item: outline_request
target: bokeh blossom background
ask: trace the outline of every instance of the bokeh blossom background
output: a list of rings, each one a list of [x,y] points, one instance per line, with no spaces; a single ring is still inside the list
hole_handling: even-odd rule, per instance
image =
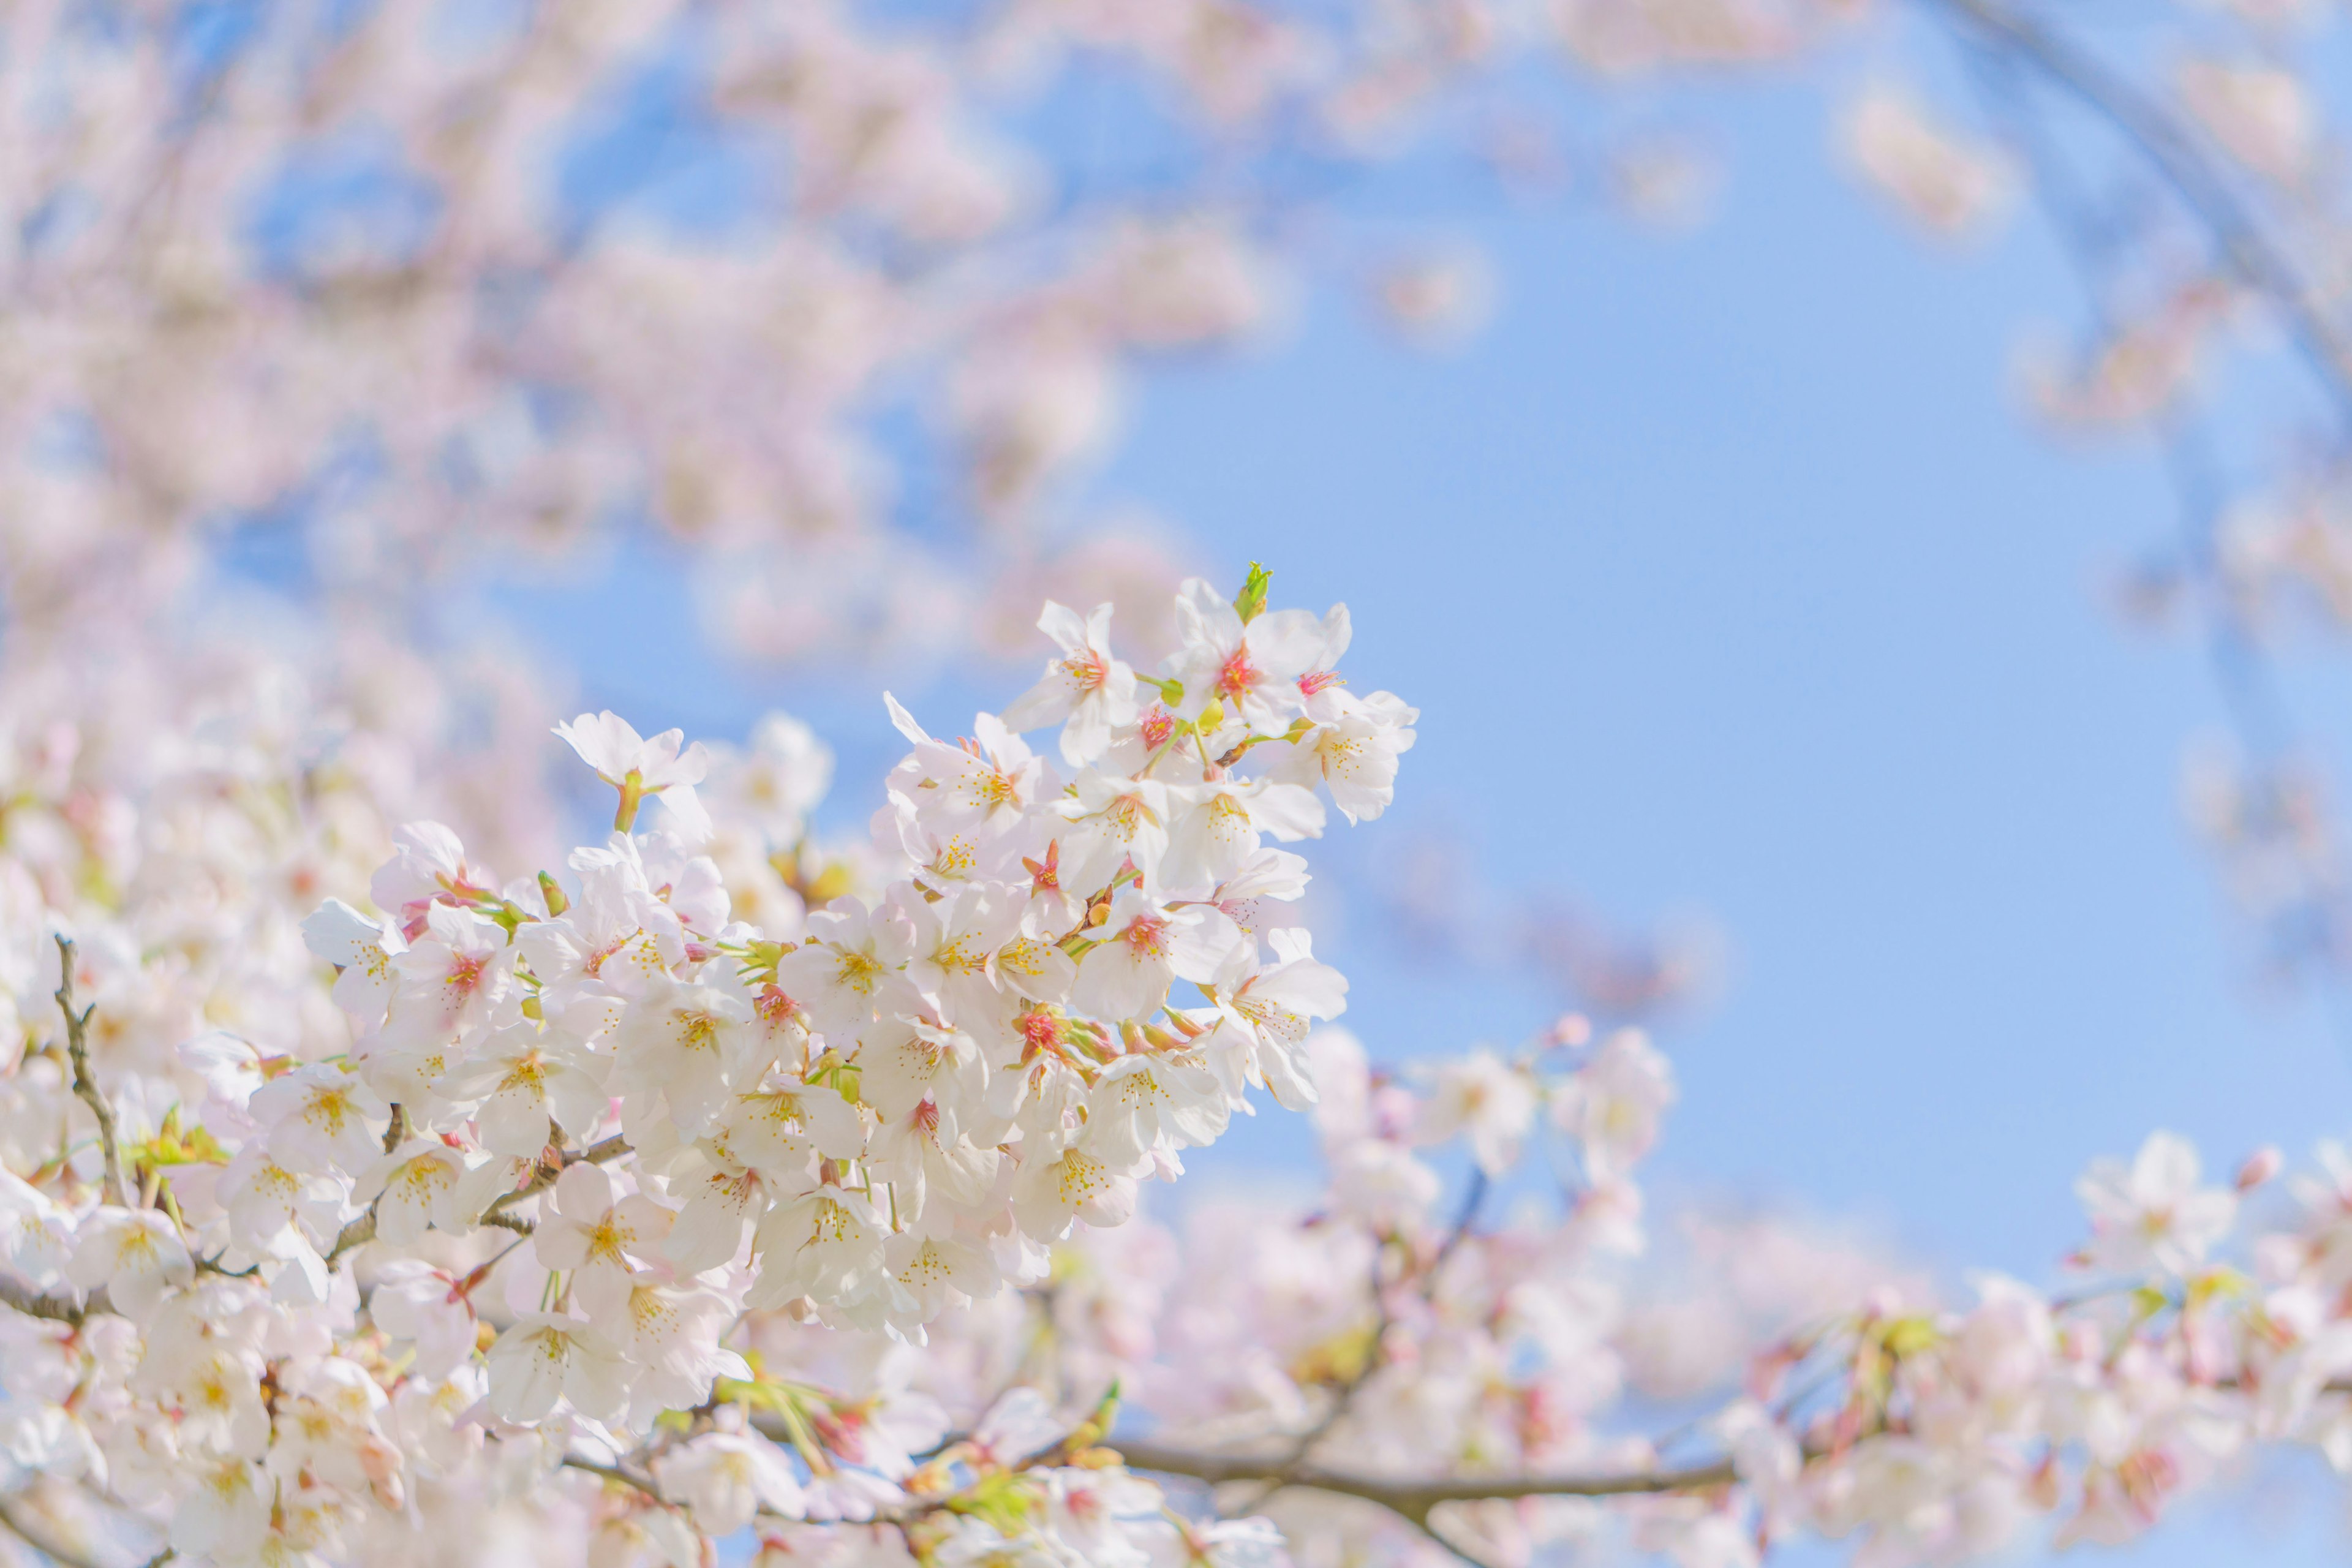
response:
[[[2181,488],[2145,434],[2067,429],[2033,344],[2084,331],[2076,267],[2031,205],[1959,182],[1966,245],[1923,238],[1848,166],[1904,149],[1907,121],[1869,89],[1896,57],[1943,101],[1968,103],[1972,83],[1936,35],[1896,19],[1868,41],[1769,69],[1587,95],[1519,65],[1488,89],[1546,103],[1620,159],[1535,196],[1471,170],[1456,124],[1392,160],[1272,159],[1234,177],[1249,247],[1122,229],[1097,258],[1133,314],[1064,343],[1059,299],[958,316],[1001,279],[929,276],[915,347],[851,320],[852,289],[782,329],[818,401],[875,372],[881,410],[856,441],[745,458],[730,417],[769,389],[702,378],[779,276],[677,266],[669,247],[761,254],[752,199],[774,149],[720,130],[692,105],[698,49],[652,37],[548,147],[556,244],[542,279],[624,433],[696,459],[639,475],[640,504],[591,519],[577,497],[630,458],[626,439],[564,435],[572,410],[527,396],[464,433],[489,490],[512,480],[548,532],[470,556],[441,490],[385,477],[444,447],[436,397],[392,398],[407,427],[279,493],[263,477],[174,602],[188,617],[301,650],[314,610],[381,599],[427,647],[485,647],[567,713],[611,708],[643,731],[736,738],[772,708],[803,717],[837,750],[841,783],[819,823],[856,836],[901,743],[880,702],[884,687],[945,728],[1034,674],[1031,587],[1098,598],[1024,558],[1093,539],[1149,580],[1271,565],[1284,604],[1348,604],[1370,636],[1349,657],[1355,689],[1402,690],[1422,708],[1413,784],[1374,834],[1321,844],[1310,907],[1325,956],[1352,977],[1347,1026],[1391,1063],[1521,1041],[1569,1010],[1648,1021],[1675,1061],[1681,1097],[1652,1181],[1659,1199],[1798,1215],[1958,1284],[1963,1263],[2049,1285],[2083,1232],[2074,1177],[2165,1127],[2204,1147],[2211,1172],[2261,1144],[2298,1150],[2352,1127],[2352,992],[2329,964],[2291,965],[2239,907],[2248,870],[2208,844],[2241,669],[2201,645],[2149,568],[2183,530]],[[872,190],[877,252],[985,229],[1015,197],[1081,212],[1099,190],[1138,208],[1222,188],[1219,171],[1116,78],[1041,96],[1009,124],[1041,166],[1004,182],[945,154]],[[434,232],[436,199],[362,134],[257,182],[242,240],[322,298]],[[2263,1483],[2207,1500],[2117,1559],[2146,1563],[2335,1561],[2343,1537],[2326,1492]],[[110,637],[105,603],[43,599],[37,543],[69,557],[91,515],[66,510],[20,529],[15,655],[71,668]],[[1299,1118],[1265,1115],[1199,1156],[1162,1215],[1239,1191],[1310,1189],[1314,1133]],[[2273,454],[2300,389],[2286,344],[2256,332],[2213,378],[2223,465]],[[2291,634],[2259,654],[2311,760],[2352,778],[2344,671]],[[196,65],[235,56],[265,7],[189,6],[178,44]],[[18,279],[19,349],[106,314]],[[879,514],[908,546],[903,567],[835,548],[835,510]],[[851,10],[878,31],[958,26],[969,5],[881,1]],[[765,554],[730,531],[771,501],[808,534]],[[562,257],[612,231],[644,253],[575,284]],[[2214,115],[2260,164],[2273,121]],[[945,406],[892,403],[900,383],[939,373]],[[135,412],[203,427],[151,384]],[[579,791],[570,828],[593,835],[604,799]],[[513,212],[493,192],[482,243],[494,251]],[[71,211],[25,214],[25,253]],[[1895,124],[1856,138],[1855,95]]]

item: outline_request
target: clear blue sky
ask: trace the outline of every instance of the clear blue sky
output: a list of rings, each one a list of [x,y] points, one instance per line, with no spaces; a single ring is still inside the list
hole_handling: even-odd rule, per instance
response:
[[[1460,354],[1431,361],[1389,343],[1342,297],[1310,295],[1292,332],[1242,362],[1155,374],[1100,493],[1146,502],[1181,522],[1233,578],[1253,556],[1275,567],[1280,601],[1355,609],[1354,682],[1400,690],[1424,714],[1392,816],[1332,854],[1341,879],[1371,875],[1370,835],[1444,830],[1473,845],[1482,879],[1561,894],[1633,921],[1703,909],[1727,935],[1731,963],[1717,1005],[1668,1037],[1685,1089],[1656,1175],[1667,1193],[1738,1192],[1868,1219],[1948,1270],[1985,1264],[2044,1280],[2081,1230],[2069,1184],[2090,1157],[2130,1152],[2151,1127],[2191,1133],[2223,1169],[2255,1144],[2352,1133],[2352,1069],[2317,1007],[2256,998],[2209,865],[2179,809],[2183,744],[2220,718],[2195,648],[2125,633],[2101,606],[2100,578],[2173,528],[2170,494],[2145,452],[2057,450],[2015,412],[2010,354],[2021,324],[2074,319],[2074,287],[2031,214],[1985,253],[1955,260],[1910,239],[1830,167],[1821,97],[1791,89],[1740,94],[1715,122],[1733,154],[1716,218],[1693,235],[1662,237],[1601,216],[1430,202],[1495,255],[1503,294],[1496,326]],[[553,651],[581,668],[583,695],[638,722],[732,733],[771,703],[811,717],[843,752],[842,820],[861,821],[895,747],[874,689],[736,672],[691,649],[652,665],[604,633],[685,611],[675,573],[642,554],[588,594],[516,599]],[[1349,1025],[1391,1058],[1519,1037],[1552,1010],[1537,987],[1405,964],[1360,924],[1333,933],[1354,985]],[[2213,1523],[2170,1533],[2130,1563],[2333,1560],[2325,1505],[2310,1502],[2259,1542]],[[1021,678],[968,670],[898,694],[947,730]],[[1238,1134],[1202,1165],[1304,1159],[1305,1142],[1276,1114]],[[1409,213],[1432,195],[1407,176],[1362,196],[1366,214]],[[2307,717],[2341,710],[2340,680],[2299,676]]]

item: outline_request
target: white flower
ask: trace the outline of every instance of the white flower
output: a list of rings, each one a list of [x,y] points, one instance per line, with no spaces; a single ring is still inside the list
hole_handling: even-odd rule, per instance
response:
[[[1272,775],[1297,785],[1324,784],[1334,803],[1351,824],[1377,819],[1392,801],[1400,756],[1415,743],[1418,711],[1386,692],[1377,692],[1330,721],[1319,724],[1281,748]]]
[[[1194,905],[1163,908],[1135,888],[1125,888],[1112,899],[1106,921],[1093,932],[1097,943],[1080,959],[1072,1000],[1080,1009],[1109,1019],[1142,1019],[1160,1010],[1175,978],[1211,983],[1242,938],[1231,922]]]
[[[229,1160],[215,1188],[215,1199],[228,1214],[232,1239],[247,1252],[265,1252],[289,1225],[298,1223],[313,1240],[331,1237],[341,1223],[346,1184],[321,1170],[289,1168],[275,1156],[265,1141],[254,1139]]]
[[[888,1011],[909,1010],[919,1005],[919,995],[902,972],[912,955],[912,932],[908,921],[892,907],[869,911],[856,900],[845,898],[808,915],[811,941],[782,957],[777,966],[777,980],[809,1014],[813,1027],[829,1035],[852,1036],[875,1016],[877,1007]]]
[[[1150,886],[1167,846],[1170,809],[1167,787],[1157,780],[1122,778],[1090,767],[1080,773],[1069,795],[1053,802],[1052,809],[1070,824],[1055,839],[1057,888],[1079,899],[1089,897],[1131,862]]]
[[[1517,1163],[1520,1143],[1534,1121],[1538,1103],[1528,1074],[1504,1062],[1490,1050],[1482,1048],[1436,1069],[1433,1089],[1423,1108],[1417,1131],[1423,1144],[1441,1143],[1466,1131],[1475,1162],[1488,1176],[1498,1176]]]
[[[1008,889],[991,885],[967,885],[936,902],[917,902],[909,911],[913,931],[913,956],[906,970],[908,980],[940,1009],[942,1021],[971,1027],[1009,1016],[1011,1009],[996,981],[995,962],[998,951],[1018,932],[1022,905]]]
[[[1179,714],[1191,720],[1214,702],[1253,733],[1279,736],[1304,710],[1304,696],[1297,682],[1321,661],[1326,647],[1324,626],[1307,612],[1294,609],[1261,614],[1245,626],[1234,606],[1200,578],[1183,583],[1176,603],[1177,625],[1183,646],[1166,664],[1167,674],[1181,681],[1185,689]]]
[[[188,1447],[252,1459],[263,1459],[270,1447],[271,1414],[262,1396],[258,1366],[226,1346],[209,1346],[193,1357],[169,1364],[161,1379],[177,1394],[180,1408],[179,1438]]]
[[[259,1466],[243,1458],[227,1458],[194,1467],[194,1484],[179,1503],[173,1514],[170,1533],[171,1544],[179,1554],[193,1558],[232,1562],[257,1549],[268,1531],[272,1489]]]
[[[987,1093],[988,1069],[973,1039],[960,1030],[945,1029],[907,1019],[890,1019],[869,1029],[854,1059],[859,1070],[859,1099],[887,1121],[905,1116],[927,1095],[950,1106],[977,1106]]]
[[[974,718],[975,739],[955,745],[926,737],[908,721],[900,725],[919,738],[908,763],[893,780],[894,792],[912,802],[925,824],[943,833],[969,832],[982,842],[997,838],[1021,826],[1034,804],[1056,795],[1061,784],[1052,769],[995,716],[982,712]],[[893,702],[894,714],[904,716]]]
[[[582,715],[554,730],[604,781],[620,791],[622,803],[615,828],[627,827],[640,798],[650,795],[661,798],[677,827],[688,840],[698,842],[710,836],[711,821],[694,792],[708,772],[710,758],[699,742],[681,749],[682,731],[673,729],[646,739],[616,715],[608,710]]]
[[[573,1409],[593,1419],[614,1419],[626,1403],[626,1369],[605,1338],[585,1321],[566,1316],[537,1311],[519,1318],[490,1348],[488,1359],[490,1408],[504,1419],[528,1426],[548,1417],[560,1399],[568,1399]]]
[[[497,880],[488,870],[468,864],[459,837],[445,825],[429,821],[406,824],[394,830],[394,855],[372,878],[369,897],[381,909],[399,911],[404,926],[422,919],[427,906],[446,894],[464,898],[487,891]]]
[[[373,1091],[344,1068],[322,1063],[295,1068],[256,1089],[250,1102],[252,1116],[266,1131],[270,1152],[289,1169],[304,1171],[332,1167],[355,1176],[372,1167],[382,1155],[381,1133],[369,1124],[388,1116],[388,1106]]]
[[[1166,852],[1158,868],[1158,885],[1168,890],[1190,895],[1203,893],[1234,878],[1259,849],[1264,832],[1287,842],[1319,836],[1325,820],[1324,807],[1307,788],[1266,779],[1240,780],[1225,779],[1171,789],[1169,805],[1175,815]]]
[[[788,1077],[772,1077],[760,1086],[737,1093],[709,1137],[732,1161],[782,1178],[805,1174],[814,1158],[852,1159],[862,1151],[866,1136],[861,1115],[829,1085],[803,1083]]]
[[[1223,1132],[1231,1115],[1225,1094],[1208,1069],[1165,1054],[1136,1054],[1122,1057],[1107,1067],[1089,1095],[1087,1122],[1096,1150],[1114,1163],[1136,1163],[1157,1149],[1201,1146],[1213,1142]]]
[[[1002,720],[1010,730],[1024,731],[1058,721],[1064,724],[1058,745],[1064,759],[1075,769],[1098,759],[1108,747],[1112,731],[1133,722],[1137,713],[1136,681],[1132,668],[1110,655],[1108,631],[1114,607],[1108,603],[1098,605],[1083,622],[1068,608],[1048,599],[1036,626],[1061,647],[1064,657],[1048,661],[1040,682],[1004,710]]]
[[[870,1172],[890,1184],[892,1205],[899,1225],[910,1224],[922,1216],[933,1190],[959,1209],[974,1209],[989,1193],[1000,1158],[998,1149],[980,1146],[961,1135],[956,1112],[927,1097],[898,1116],[887,1119],[871,1138],[866,1157]]]
[[[759,1173],[737,1166],[722,1166],[692,1182],[672,1179],[668,1192],[683,1205],[671,1223],[662,1249],[663,1257],[680,1273],[691,1274],[725,1266],[734,1260],[742,1246],[746,1227],[758,1222],[769,1210],[771,1194],[768,1183]]]
[[[782,713],[770,712],[755,723],[744,751],[719,752],[713,755],[709,786],[723,805],[722,816],[744,822],[758,830],[772,846],[789,846],[800,837],[811,811],[821,802],[831,785],[835,763],[833,752],[805,723]]]
[[[1059,1005],[1067,1003],[1076,982],[1076,964],[1051,937],[1051,932],[1039,931],[1015,935],[998,949],[994,962],[994,972],[1005,1000]],[[999,1023],[1009,1023],[1013,1009],[1000,1017]]]
[[[721,1539],[745,1528],[761,1510],[784,1518],[799,1518],[806,1510],[802,1489],[793,1469],[773,1445],[758,1436],[740,1432],[710,1431],[655,1459],[653,1468],[665,1495],[688,1506],[698,1529],[708,1535]]]
[[[37,1289],[45,1289],[57,1281],[67,1268],[74,1248],[74,1227],[69,1216],[54,1202],[14,1174],[0,1170],[0,1253],[10,1268]]]
[[[883,1246],[888,1228],[862,1194],[838,1188],[824,1187],[773,1207],[760,1223],[753,1242],[761,1261],[761,1276],[746,1301],[752,1307],[771,1307],[803,1294],[837,1300],[858,1293],[882,1276]]]
[[[579,879],[579,890],[562,917],[524,924],[514,943],[541,984],[541,1006],[551,1023],[562,1018],[569,1027],[583,996],[598,1000],[632,997],[684,959],[686,933],[681,915],[654,893],[638,840],[616,832],[605,846],[576,848],[567,861]],[[573,1026],[573,1032],[586,1037],[596,1031]]]
[[[652,1258],[669,1232],[673,1213],[640,1193],[617,1197],[610,1175],[598,1164],[581,1161],[566,1166],[557,1180],[552,1212],[542,1216],[533,1238],[537,1257],[548,1268],[573,1271],[573,1289],[583,1306],[598,1321],[620,1310],[625,1300],[635,1258]]]
[[[507,991],[512,957],[504,928],[474,910],[436,903],[426,911],[425,931],[413,944],[389,960],[396,979],[385,1028],[411,1044],[473,1033],[486,1026],[492,1007]]]
[[[376,1238],[398,1247],[414,1245],[432,1225],[456,1235],[468,1230],[479,1207],[467,1208],[467,1201],[472,1194],[467,1178],[471,1173],[462,1152],[436,1139],[411,1138],[388,1153],[354,1186],[354,1198],[373,1200]]]
[[[756,1059],[762,1038],[748,1000],[711,985],[656,978],[629,1007],[614,1034],[614,1087],[631,1100],[649,1105],[656,1096],[666,1101],[677,1127],[688,1136],[698,1136],[712,1125],[736,1083],[762,1073],[768,1064]]]
[[[1278,929],[1267,934],[1277,963],[1262,967],[1254,943],[1235,947],[1216,977],[1216,993],[1222,1025],[1204,1046],[1204,1056],[1229,1092],[1238,1092],[1252,1078],[1262,1079],[1286,1110],[1300,1110],[1317,1100],[1317,1090],[1304,1051],[1312,1020],[1334,1018],[1345,1011],[1348,983],[1339,971],[1314,959],[1310,934],[1302,930]]]
[[[585,1134],[607,1113],[608,1102],[601,1075],[606,1064],[555,1031],[520,1021],[492,1033],[466,1067],[451,1076],[447,1088],[457,1097],[481,1100],[473,1115],[483,1147],[498,1154],[533,1159],[551,1142],[554,1125],[572,1134]]]
[[[370,1317],[390,1338],[415,1342],[415,1374],[437,1383],[470,1362],[477,1342],[477,1321],[468,1295],[449,1274],[416,1258],[393,1258],[380,1267],[368,1305]]]
[[[2076,1184],[2076,1192],[2095,1225],[2091,1256],[2096,1266],[2118,1272],[2138,1272],[2152,1264],[2172,1274],[2185,1273],[2201,1260],[2211,1245],[2225,1237],[2234,1226],[2238,1201],[2227,1189],[2200,1188],[2200,1163],[2193,1144],[2175,1134],[2160,1131],[2150,1134],[2129,1168],[2112,1159],[2097,1160]]]
[[[114,1309],[136,1321],[152,1314],[166,1289],[187,1287],[193,1278],[193,1260],[175,1226],[166,1215],[154,1210],[133,1211],[104,1205],[82,1219],[66,1277],[85,1292],[104,1289]]]
[[[1670,1067],[1641,1031],[1629,1029],[1613,1034],[1557,1092],[1550,1110],[1555,1125],[1580,1142],[1588,1178],[1602,1185],[1627,1175],[1655,1142],[1663,1112],[1673,1103],[1676,1094]]]
[[[1135,1168],[1108,1158],[1082,1137],[1054,1155],[1024,1161],[1012,1188],[1013,1207],[1023,1231],[1038,1241],[1056,1241],[1067,1234],[1075,1218],[1100,1227],[1120,1226],[1133,1215],[1137,1196]]]
[[[980,1301],[996,1294],[1003,1277],[989,1249],[950,1231],[931,1235],[910,1229],[890,1237],[885,1247],[886,1264],[893,1277],[913,1298],[919,1321],[930,1321],[957,1300]]]
[[[331,994],[336,1003],[363,1025],[380,1024],[398,983],[394,960],[407,948],[398,929],[372,920],[339,900],[330,899],[300,923],[305,942],[312,954],[334,965],[339,971]]]
[[[1176,628],[1184,644],[1169,660],[1166,672],[1184,683],[1179,714],[1191,720],[1211,704],[1223,705],[1224,714],[1260,736],[1279,736],[1307,707],[1297,681],[1324,657],[1324,626],[1304,609],[1286,609],[1259,616],[1245,627],[1238,612],[1201,578],[1189,578],[1176,595]]]

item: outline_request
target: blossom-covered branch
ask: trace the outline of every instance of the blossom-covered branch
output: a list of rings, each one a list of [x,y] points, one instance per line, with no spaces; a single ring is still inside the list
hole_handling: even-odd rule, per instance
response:
[[[358,903],[332,897],[301,921],[296,974],[346,1021],[275,1052],[219,1030],[162,1045],[142,1022],[154,963],[118,937],[128,911],[86,903],[51,910],[70,1100],[23,1070],[4,1083],[16,1140],[4,1177],[9,1443],[25,1466],[183,1554],[227,1563],[357,1551],[427,1483],[467,1497],[477,1473],[593,1478],[605,1486],[588,1521],[685,1552],[761,1520],[881,1522],[910,1541],[1009,1519],[989,1498],[1045,1465],[1117,1473],[1101,1435],[1017,1389],[964,1440],[877,1449],[856,1394],[826,1391],[741,1338],[764,1315],[919,1342],[929,1324],[1045,1277],[1073,1226],[1124,1223],[1144,1181],[1181,1174],[1181,1151],[1214,1141],[1254,1086],[1302,1106],[1306,1029],[1344,1006],[1345,984],[1283,911],[1306,888],[1304,859],[1274,845],[1319,835],[1328,800],[1353,821],[1381,815],[1415,714],[1388,693],[1353,694],[1339,675],[1349,619],[1270,607],[1261,570],[1231,603],[1195,581],[1175,605],[1183,645],[1159,677],[1139,676],[1112,650],[1110,605],[1084,617],[1050,604],[1040,625],[1057,646],[1034,689],[951,742],[887,704],[908,743],[867,843],[832,858],[808,840],[804,817],[830,767],[805,732],[780,721],[740,756],[589,714],[556,731],[621,797],[618,826],[554,875],[494,879],[446,826],[404,826]],[[1119,1479],[1114,1528],[1141,1540],[1166,1527],[1151,1488]],[[65,1105],[82,1102],[104,1130],[96,1146],[64,1139]],[[1064,774],[1017,732],[1054,725]]]

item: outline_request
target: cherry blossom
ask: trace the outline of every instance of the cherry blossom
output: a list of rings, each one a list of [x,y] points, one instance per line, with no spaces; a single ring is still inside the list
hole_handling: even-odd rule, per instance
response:
[[[748,752],[685,780],[677,738],[626,742],[641,795],[709,784],[707,834],[666,813],[577,848],[475,834],[467,810],[397,829],[398,781],[336,785],[299,752],[254,764],[296,809],[229,884],[158,835],[118,883],[88,874],[97,840],[30,832],[0,840],[0,892],[41,913],[0,933],[24,1054],[0,1079],[0,1449],[11,1462],[0,1530],[105,1518],[102,1568],[173,1551],[209,1561],[501,1560],[522,1539],[581,1561],[924,1563],[1427,1563],[1437,1547],[1507,1562],[1622,1542],[1686,1563],[1742,1563],[1811,1537],[1874,1562],[1959,1561],[2034,1537],[2127,1541],[2254,1453],[2287,1447],[2352,1458],[2352,1158],[2323,1148],[2313,1169],[2265,1148],[2209,1187],[2196,1150],[2168,1133],[2083,1177],[2088,1234],[2056,1284],[1985,1276],[1948,1293],[1932,1271],[1781,1219],[1659,1206],[1641,1184],[1676,1096],[1676,1076],[1648,1033],[1568,1018],[1524,1042],[1394,1066],[1334,1028],[1349,986],[1301,915],[1327,808],[1362,820],[1389,805],[1413,710],[1338,679],[1352,622],[1270,608],[1261,572],[1233,600],[1187,588],[1201,647],[1295,672],[1191,703],[1202,648],[1180,655],[1066,787],[993,717],[949,743],[903,714],[907,753],[879,782],[881,828],[835,838],[819,828],[807,736],[764,725],[765,784],[727,783]],[[1256,1110],[1310,1116],[1328,1184],[1205,1189],[1185,1166]],[[134,777],[28,784],[11,820],[64,814],[75,790],[172,788],[224,837],[236,795],[176,749],[131,755]],[[184,946],[168,923],[199,887],[226,912],[217,935]],[[1390,735],[1376,788],[1315,737]]]

